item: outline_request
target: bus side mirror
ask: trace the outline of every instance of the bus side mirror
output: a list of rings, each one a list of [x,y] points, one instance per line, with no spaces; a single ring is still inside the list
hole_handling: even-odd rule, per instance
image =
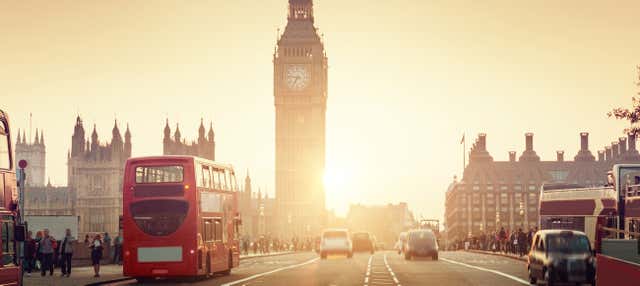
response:
[[[14,229],[14,237],[15,241],[22,242],[24,242],[26,239],[26,226],[24,225],[16,225]]]

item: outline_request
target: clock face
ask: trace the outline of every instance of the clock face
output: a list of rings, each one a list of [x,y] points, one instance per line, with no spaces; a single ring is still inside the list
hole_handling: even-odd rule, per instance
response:
[[[288,88],[292,90],[296,90],[298,91],[302,90],[306,88],[310,80],[310,76],[307,68],[303,65],[288,65],[286,71],[286,83]]]

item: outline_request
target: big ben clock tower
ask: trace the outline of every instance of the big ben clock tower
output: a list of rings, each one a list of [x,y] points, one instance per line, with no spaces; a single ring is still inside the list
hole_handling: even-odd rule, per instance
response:
[[[288,22],[285,30],[278,40],[274,58],[274,95],[276,115],[276,161],[275,172],[276,178],[277,222],[279,226],[279,234],[285,237],[317,235],[325,225],[325,198],[323,180],[325,161],[325,120],[327,96],[327,59],[322,41],[314,25],[313,0],[289,0]]]

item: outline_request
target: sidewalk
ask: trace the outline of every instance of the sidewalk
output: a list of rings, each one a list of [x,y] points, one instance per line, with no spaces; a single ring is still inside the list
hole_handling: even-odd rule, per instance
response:
[[[99,278],[93,278],[93,267],[91,266],[73,267],[71,276],[69,278],[60,276],[61,274],[60,269],[56,268],[53,276],[48,276],[42,277],[39,272],[35,273],[34,271],[29,278],[25,273],[24,280],[24,286],[42,286],[75,285],[84,285],[92,283],[107,281],[123,278],[122,273],[122,265],[108,264],[110,265],[101,265]],[[290,251],[284,252],[274,252],[266,254],[257,254],[241,255],[240,259],[246,259],[263,257],[283,255],[294,253],[295,252]]]
[[[25,272],[24,281],[24,286],[45,286],[50,285],[54,286],[61,285],[84,285],[104,281],[115,280],[113,279],[123,278],[122,273],[122,265],[111,265],[102,265],[100,269],[100,278],[93,278],[94,272],[92,266],[80,267],[73,268],[70,277],[60,277],[61,273],[59,268],[56,269],[53,276],[49,276],[49,272],[44,278],[38,273],[32,273],[30,278]]]
[[[500,256],[509,258],[517,260],[526,262],[527,260],[527,256],[520,256],[513,254],[498,252],[487,251],[481,250],[475,250],[469,249],[468,252],[483,254],[488,255]]]

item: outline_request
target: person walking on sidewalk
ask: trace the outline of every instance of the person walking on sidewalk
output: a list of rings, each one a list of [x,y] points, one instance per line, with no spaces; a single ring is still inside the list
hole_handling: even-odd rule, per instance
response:
[[[114,250],[112,263],[115,264],[121,264],[122,257],[122,253],[123,239],[121,232],[119,232],[117,237],[114,240]]]
[[[48,270],[52,276],[53,274],[53,264],[54,242],[53,238],[49,235],[49,229],[44,229],[44,235],[39,244],[39,253],[42,259],[41,264],[42,264],[41,269],[41,276],[45,276]]]
[[[35,260],[37,247],[36,242],[32,237],[32,232],[28,230],[27,236],[25,240],[25,248],[24,253],[25,261],[25,265],[24,269],[27,274],[27,276],[31,276],[31,273],[35,267]]]
[[[104,246],[102,239],[100,234],[96,234],[90,246],[91,250],[91,254],[92,262],[94,269],[94,273],[95,271],[94,277],[100,277],[99,273],[100,269],[100,261],[102,258]]]
[[[71,272],[71,268],[73,252],[73,246],[76,241],[75,237],[72,236],[70,229],[66,229],[65,236],[61,244],[60,250],[61,258],[61,264],[62,272],[61,276],[69,277]]]

